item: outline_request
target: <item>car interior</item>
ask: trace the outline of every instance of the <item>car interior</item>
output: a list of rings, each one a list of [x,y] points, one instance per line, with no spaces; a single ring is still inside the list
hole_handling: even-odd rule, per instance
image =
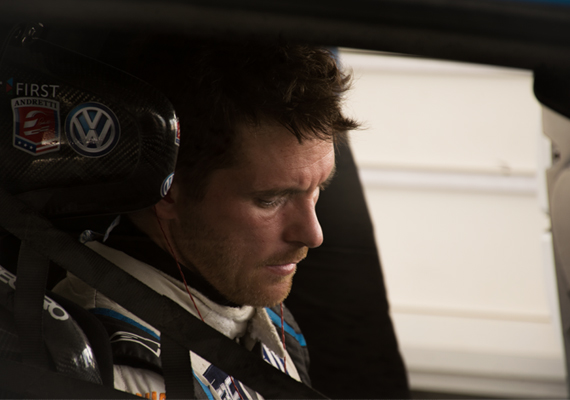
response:
[[[293,1],[276,2],[215,0],[207,3],[199,1],[58,1],[19,0],[0,3],[0,33],[3,45],[0,55],[1,108],[0,127],[4,133],[0,145],[0,398],[128,398],[136,396],[113,390],[112,360],[106,334],[87,312],[50,291],[69,271],[163,332],[161,358],[169,398],[194,398],[193,387],[178,377],[192,367],[179,356],[190,350],[209,360],[267,398],[410,398],[410,389],[392,321],[374,232],[356,165],[349,144],[337,147],[337,176],[318,201],[317,212],[327,241],[305,259],[287,302],[310,345],[312,389],[284,375],[93,252],[77,240],[83,235],[104,236],[117,215],[152,206],[161,198],[172,179],[179,140],[175,110],[159,89],[130,75],[127,55],[130,43],[143,32],[191,37],[242,40],[261,37],[335,48],[344,47],[531,70],[534,75],[534,94],[541,104],[544,134],[552,141],[552,166],[546,173],[566,364],[570,368],[570,251],[566,245],[570,237],[570,172],[570,3],[566,1],[500,0],[423,0]],[[107,115],[120,121],[121,130],[111,128],[104,149],[86,146],[65,135],[47,140],[40,134],[47,129],[86,131],[78,125],[79,104],[105,104]],[[86,124],[93,123],[93,114],[86,113]]]

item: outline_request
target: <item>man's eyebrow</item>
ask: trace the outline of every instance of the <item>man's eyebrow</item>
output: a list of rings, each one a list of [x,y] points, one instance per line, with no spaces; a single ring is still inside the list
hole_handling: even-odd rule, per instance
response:
[[[336,173],[336,164],[334,164],[332,169],[331,172],[324,182],[320,185],[319,186],[320,190],[325,190],[330,184],[334,177]]]
[[[285,188],[283,189],[273,189],[256,191],[252,193],[253,195],[261,197],[279,197],[291,195],[299,193],[302,193],[303,191],[298,189],[292,188]]]
[[[275,196],[276,197],[291,195],[304,192],[302,190],[294,188],[285,188],[283,189],[276,189],[262,190],[253,192],[254,195],[264,197],[264,196],[271,197]],[[329,175],[324,182],[319,185],[319,189],[322,191],[328,186],[334,177],[336,170],[336,165],[334,165]]]

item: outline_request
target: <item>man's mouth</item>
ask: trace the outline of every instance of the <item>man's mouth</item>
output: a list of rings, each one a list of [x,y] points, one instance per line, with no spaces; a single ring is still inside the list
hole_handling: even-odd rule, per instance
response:
[[[289,275],[295,272],[296,268],[296,263],[292,262],[293,263],[289,263],[280,265],[270,265],[266,266],[266,268],[276,275],[285,276]]]
[[[265,264],[265,268],[277,275],[286,276],[295,273],[296,269],[298,263],[304,259],[307,256],[308,248],[304,247],[283,255],[281,256],[266,260]]]

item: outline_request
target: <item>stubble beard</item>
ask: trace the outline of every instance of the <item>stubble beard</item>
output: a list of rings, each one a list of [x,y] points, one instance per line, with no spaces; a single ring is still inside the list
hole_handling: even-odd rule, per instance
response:
[[[281,303],[290,293],[294,273],[287,276],[272,276],[262,269],[268,265],[279,265],[304,258],[308,251],[306,247],[296,249],[284,255],[265,260],[254,266],[244,266],[241,259],[235,256],[240,254],[238,245],[231,240],[208,227],[196,214],[183,219],[173,233],[177,236],[174,240],[176,252],[180,255],[182,263],[189,268],[193,268],[221,294],[228,300],[239,305],[248,305],[256,307],[270,307]]]

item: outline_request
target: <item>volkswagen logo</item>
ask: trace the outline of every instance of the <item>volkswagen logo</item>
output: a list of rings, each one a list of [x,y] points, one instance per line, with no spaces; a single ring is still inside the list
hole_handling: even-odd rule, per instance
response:
[[[162,186],[161,187],[161,196],[164,197],[167,195],[169,191],[173,181],[174,175],[174,173],[171,173],[163,182]]]
[[[117,117],[109,108],[102,104],[94,102],[84,103],[74,108],[67,117],[65,127],[68,140],[70,145],[76,152],[86,157],[100,157],[105,155],[112,151],[118,143],[120,136],[120,126]]]

